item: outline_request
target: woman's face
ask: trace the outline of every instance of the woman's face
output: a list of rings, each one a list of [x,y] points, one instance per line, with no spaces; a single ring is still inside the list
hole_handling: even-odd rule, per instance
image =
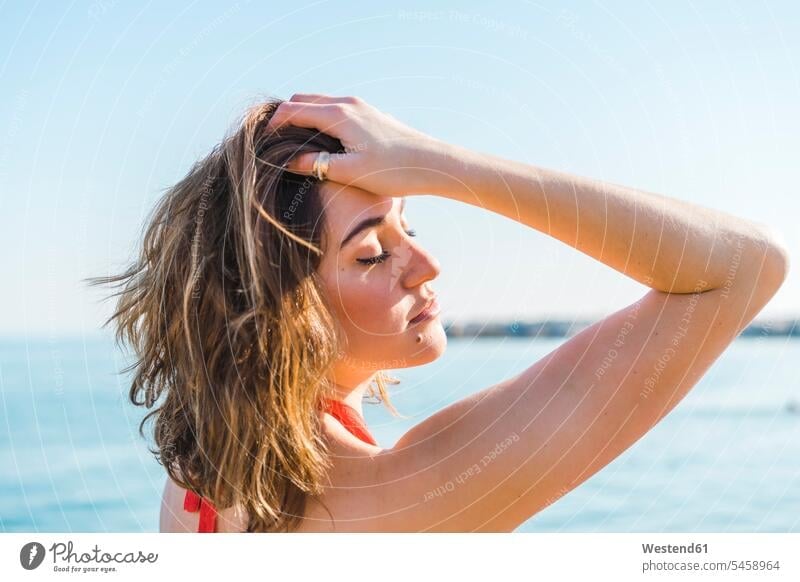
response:
[[[321,189],[326,225],[325,251],[319,269],[326,293],[345,332],[347,341],[340,365],[366,372],[415,366],[435,360],[446,348],[446,336],[439,316],[419,322],[409,321],[420,313],[434,293],[431,283],[440,273],[439,261],[414,240],[412,228],[403,214],[405,198],[382,197],[357,188],[324,182]]]

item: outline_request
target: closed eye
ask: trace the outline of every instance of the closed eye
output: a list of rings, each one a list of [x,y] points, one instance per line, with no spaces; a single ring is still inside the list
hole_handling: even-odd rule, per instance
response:
[[[381,254],[374,257],[365,258],[361,258],[355,259],[360,263],[367,265],[372,265],[384,262],[392,254],[387,251],[383,251]],[[414,237],[418,235],[414,229],[410,229],[405,231],[409,237]]]

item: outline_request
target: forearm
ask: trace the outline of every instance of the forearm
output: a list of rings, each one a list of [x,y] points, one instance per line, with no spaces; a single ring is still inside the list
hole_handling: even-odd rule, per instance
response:
[[[731,215],[660,195],[508,160],[441,143],[437,160],[441,167],[435,186],[436,194],[487,209],[550,235],[559,240],[650,287],[667,292],[685,293],[722,287],[731,277],[732,268],[752,269],[752,276],[757,276],[764,258],[772,249],[770,235],[761,225]]]

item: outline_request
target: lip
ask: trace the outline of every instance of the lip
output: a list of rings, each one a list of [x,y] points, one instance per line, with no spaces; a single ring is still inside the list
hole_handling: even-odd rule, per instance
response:
[[[440,307],[437,300],[437,296],[434,296],[420,313],[412,319],[411,319],[409,323],[412,324],[418,323],[426,320],[431,319],[439,315],[440,311]]]

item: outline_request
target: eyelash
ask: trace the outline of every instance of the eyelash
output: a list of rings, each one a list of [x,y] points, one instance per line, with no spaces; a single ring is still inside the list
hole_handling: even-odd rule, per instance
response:
[[[388,251],[383,251],[380,255],[364,259],[355,259],[359,262],[366,265],[372,265],[383,262],[391,255]],[[413,237],[417,236],[415,229],[411,229],[406,231],[409,236]]]

